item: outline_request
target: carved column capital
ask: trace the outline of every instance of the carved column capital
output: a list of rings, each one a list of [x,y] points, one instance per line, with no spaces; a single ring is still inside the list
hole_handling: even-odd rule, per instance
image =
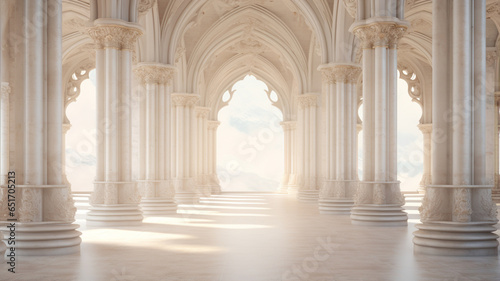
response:
[[[96,49],[114,48],[120,50],[134,50],[134,45],[139,37],[143,34],[140,26],[123,21],[107,19],[99,19],[94,22],[94,26],[87,29],[89,36],[94,40]]]
[[[209,120],[208,123],[208,129],[211,130],[216,130],[220,124],[220,122],[218,121],[213,120]]]
[[[304,95],[299,95],[297,98],[300,109],[301,108],[313,107],[317,106],[318,95],[314,94],[302,94]]]
[[[400,39],[403,37],[407,30],[409,25],[407,22],[399,21],[398,22],[392,21],[381,21],[373,20],[371,21],[366,21],[355,24],[351,29],[354,34],[362,43],[362,47],[366,49],[383,46],[381,47],[397,48],[397,45]]]
[[[134,73],[141,84],[161,84],[172,85],[173,78],[176,72],[176,68],[172,66],[163,64],[155,63],[140,63],[134,68]]]
[[[417,126],[421,132],[425,135],[425,134],[429,134],[432,133],[432,123],[428,123],[426,124],[420,124]]]
[[[195,105],[198,101],[199,100],[199,96],[195,94],[186,94],[176,93],[171,95],[172,104],[175,106],[182,106],[191,107]]]
[[[285,131],[290,130],[295,130],[297,126],[297,122],[295,121],[284,121],[279,124],[283,127],[283,128]]]
[[[211,110],[209,107],[195,107],[195,111],[196,115],[198,118],[207,119],[209,114]]]
[[[344,64],[333,64],[321,65],[318,69],[322,74],[323,79],[324,83],[333,84],[338,82],[343,83],[357,84],[359,76],[362,72],[361,66],[354,64],[342,63]]]

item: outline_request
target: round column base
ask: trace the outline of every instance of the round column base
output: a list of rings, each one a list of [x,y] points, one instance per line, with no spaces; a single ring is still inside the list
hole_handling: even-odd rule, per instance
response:
[[[216,195],[221,194],[221,187],[218,185],[214,186],[212,186],[211,189],[211,193],[212,195]]]
[[[177,213],[177,205],[173,199],[151,198],[142,198],[140,206],[142,212],[144,216],[157,216],[175,214]]]
[[[354,201],[351,199],[336,199],[320,198],[319,201],[319,210],[320,214],[335,215],[350,215],[351,213],[351,209],[354,205]]]
[[[133,226],[137,226],[142,224],[143,217],[138,205],[136,204],[118,204],[116,205],[94,205],[89,208],[90,211],[87,214],[87,226],[108,227]]]
[[[434,222],[424,222],[415,226],[420,230],[415,231],[413,241],[415,254],[449,256],[498,256],[498,235],[494,234],[496,222],[471,222],[465,223],[442,221],[436,221]]]
[[[407,214],[400,205],[392,204],[379,205],[371,204],[364,204],[362,205],[355,205],[351,210],[351,223],[354,225],[379,226],[406,226],[408,218]]]
[[[319,191],[317,190],[299,190],[297,194],[297,196],[298,200],[306,202],[317,202],[319,197]]]
[[[199,196],[197,193],[193,192],[178,192],[177,194],[176,192],[175,199],[176,203],[180,205],[199,204]]]
[[[8,242],[8,237],[15,237],[15,256],[51,256],[75,254],[80,252],[81,237],[80,239],[81,232],[76,230],[80,225],[67,222],[46,222],[24,223],[16,222],[14,229],[9,229],[9,223],[3,225],[0,229],[3,235],[2,239],[7,247],[4,255],[8,260],[8,255],[10,254]]]

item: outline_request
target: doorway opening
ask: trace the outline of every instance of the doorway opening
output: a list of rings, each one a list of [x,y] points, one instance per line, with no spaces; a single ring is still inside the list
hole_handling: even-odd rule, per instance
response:
[[[228,90],[222,97],[223,102],[229,103],[218,112],[218,119],[221,123],[217,131],[217,173],[219,177],[222,191],[256,192],[277,192],[284,172],[284,133],[280,124],[283,120],[283,115],[280,109],[272,105],[280,99],[276,92],[270,90],[266,84],[252,75],[247,75],[244,79],[235,83],[230,92]]]
[[[96,172],[96,149],[97,145],[96,138],[96,91],[95,87],[96,83],[96,76],[95,69],[90,71],[87,78],[81,82],[77,99],[66,107],[66,115],[71,125],[65,136],[65,166],[67,178],[71,185],[72,191],[83,192],[89,192],[93,191],[94,183]]]

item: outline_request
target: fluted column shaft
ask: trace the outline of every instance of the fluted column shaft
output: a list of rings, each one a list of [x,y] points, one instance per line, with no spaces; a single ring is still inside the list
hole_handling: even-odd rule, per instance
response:
[[[217,129],[221,122],[212,120],[208,120],[207,124],[208,132],[208,151],[207,158],[208,167],[209,183],[211,190],[211,194],[220,194],[221,188],[219,180],[217,174]]]
[[[364,147],[363,180],[360,184],[355,197],[355,205],[351,213],[352,224],[399,226],[407,224],[407,214],[401,210],[405,200],[401,194],[397,177],[397,107],[397,44],[407,29],[408,23],[394,18],[389,20],[384,17],[374,16],[366,20],[356,22],[351,28],[352,32],[361,40],[363,51],[363,103],[364,113],[363,117]]]
[[[142,86],[143,95],[140,101],[140,119],[141,124],[140,151],[144,154],[140,162],[139,189],[142,196],[141,207],[145,215],[160,215],[176,212],[176,205],[174,202],[175,191],[172,182],[170,163],[170,155],[171,151],[170,146],[171,141],[170,137],[171,105],[172,82],[175,72],[175,68],[171,66],[157,63],[140,63],[134,70],[135,75]]]
[[[96,49],[97,105],[97,135],[98,139],[97,158],[97,170],[94,191],[91,198],[91,209],[87,216],[88,225],[105,226],[136,225],[142,223],[142,216],[138,205],[140,198],[136,183],[132,181],[131,136],[131,98],[132,58],[131,53],[137,38],[143,33],[137,24],[115,19],[98,19],[94,21],[94,26],[88,29],[88,33],[94,41]]]
[[[2,197],[0,201],[0,220],[15,219],[16,229],[15,256],[57,255],[75,253],[80,251],[80,232],[75,230],[79,225],[73,224],[75,209],[69,186],[64,183],[62,153],[64,148],[62,139],[63,131],[62,54],[62,2],[58,0],[34,1],[15,1],[16,9],[11,10],[13,14],[7,14],[3,9],[1,22],[7,18],[10,25],[17,28],[8,28],[6,34],[0,36],[4,38],[15,38],[19,40],[4,41],[2,45],[2,59],[0,63],[2,70],[17,75],[0,75],[8,81],[2,81],[2,93],[0,103],[0,148],[1,152],[0,171],[2,178]],[[17,51],[16,62],[5,59],[6,53]],[[15,182],[6,182],[6,177],[10,170],[14,172]],[[7,202],[15,202],[15,210],[8,213]],[[15,183],[14,193],[10,192],[6,184]],[[2,8],[8,6],[8,3],[1,3]],[[10,134],[15,127],[15,135]],[[15,199],[6,195],[14,195]],[[2,239],[10,236],[3,235]]]
[[[171,95],[174,116],[173,123],[174,133],[173,152],[175,152],[172,165],[175,165],[175,174],[171,175],[175,178],[176,202],[184,204],[194,204],[198,202],[199,198],[199,193],[197,189],[195,180],[196,162],[196,131],[195,104],[199,101],[199,96],[194,94],[189,94],[175,93]]]
[[[432,124],[419,124],[418,127],[421,132],[422,132],[423,136],[423,174],[420,183],[419,191],[424,193],[427,185],[431,184],[431,147],[432,143],[431,138],[432,128]]]
[[[323,77],[323,87],[325,87],[326,97],[326,131],[327,155],[326,180],[321,190],[319,204],[320,213],[327,214],[349,214],[353,203],[353,196],[357,187],[357,112],[358,107],[357,100],[356,85],[361,69],[359,66],[352,64],[328,64],[320,67]]]
[[[208,147],[209,143],[208,128],[208,116],[210,112],[210,108],[204,107],[195,107],[196,121],[197,136],[196,151],[196,159],[195,163],[196,167],[196,179],[199,190],[201,194],[208,196],[211,194],[211,189],[209,186],[208,178],[209,180],[208,171]]]
[[[299,199],[308,201],[313,200],[317,200],[318,194],[316,168],[317,155],[316,154],[316,142],[317,138],[316,133],[316,127],[318,95],[314,94],[303,94],[298,97],[299,108],[298,112],[299,118],[299,125],[300,127],[298,136],[300,149],[298,161],[300,162],[298,174],[300,175],[298,197]]]
[[[491,199],[491,189],[494,184],[486,182],[493,175],[487,175],[486,162],[486,52],[485,41],[486,31],[485,14],[486,8],[485,1],[455,0],[453,1],[433,1],[433,38],[440,38],[439,43],[433,41],[433,119],[432,142],[432,184],[427,186],[426,194],[420,210],[422,224],[417,225],[418,231],[414,233],[415,252],[420,254],[441,255],[497,255],[498,244],[494,225],[497,221],[496,216],[496,206]],[[453,37],[447,36],[451,29]]]
[[[293,156],[294,149],[293,145],[294,139],[294,134],[296,126],[296,121],[286,121],[280,123],[283,128],[284,134],[284,174],[281,181],[280,186],[280,193],[288,193],[291,182],[293,185],[293,180],[294,174],[293,176],[294,154]]]

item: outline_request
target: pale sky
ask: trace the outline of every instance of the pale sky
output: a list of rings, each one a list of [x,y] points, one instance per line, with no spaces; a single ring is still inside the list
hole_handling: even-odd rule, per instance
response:
[[[219,117],[221,124],[218,129],[217,148],[218,161],[217,169],[223,190],[260,191],[276,191],[284,171],[283,164],[284,154],[283,147],[284,137],[282,128],[279,124],[283,118],[280,110],[272,105],[265,91],[268,89],[264,82],[258,80],[252,76],[248,76],[243,80],[236,83],[232,89],[236,91],[228,106],[220,110]],[[81,86],[81,93],[76,102],[69,105],[67,111],[67,115],[72,125],[66,136],[66,173],[74,191],[92,191],[95,174],[96,156],[95,123],[95,71],[91,71],[89,80],[84,81]],[[417,127],[421,114],[420,106],[411,100],[407,92],[407,85],[405,81],[399,79],[398,88],[398,174],[402,190],[417,190],[423,168],[422,135]],[[362,161],[362,150],[359,154],[359,165],[361,173]],[[362,132],[360,133],[359,146],[361,151]]]

